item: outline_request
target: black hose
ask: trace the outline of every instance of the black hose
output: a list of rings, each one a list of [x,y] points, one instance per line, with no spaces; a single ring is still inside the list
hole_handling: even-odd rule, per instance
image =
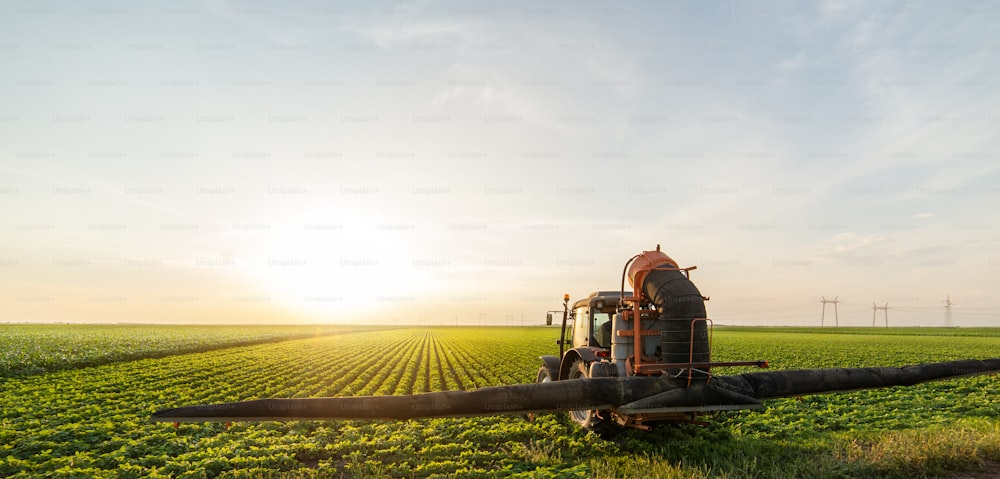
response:
[[[664,322],[662,337],[662,361],[669,363],[710,362],[710,348],[707,322],[693,320],[706,318],[706,311],[703,297],[695,285],[679,269],[654,269],[647,274],[641,288],[660,314],[659,320]]]
[[[965,360],[926,364],[893,368],[879,367],[865,368],[838,368],[776,371],[762,373],[747,373],[735,376],[716,377],[712,380],[716,385],[754,398],[765,399],[863,389],[879,388],[895,386],[908,386],[923,382],[949,378],[994,373],[1000,370],[1000,359],[972,360]]]

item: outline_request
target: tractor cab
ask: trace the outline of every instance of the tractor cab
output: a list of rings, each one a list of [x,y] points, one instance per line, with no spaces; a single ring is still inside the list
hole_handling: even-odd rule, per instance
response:
[[[597,363],[603,368],[601,376],[617,376],[618,374],[609,369],[611,356],[615,318],[619,312],[622,295],[622,291],[598,291],[569,305],[569,295],[564,296],[563,320],[560,339],[556,341],[560,348],[559,356],[542,356],[544,366],[540,369],[538,381],[543,382],[593,376],[590,370],[591,365]]]
[[[620,291],[602,291],[592,293],[587,297],[575,302],[570,312],[567,327],[571,332],[571,342],[572,348],[588,347],[592,349],[611,350],[612,319],[616,313],[621,295]]]

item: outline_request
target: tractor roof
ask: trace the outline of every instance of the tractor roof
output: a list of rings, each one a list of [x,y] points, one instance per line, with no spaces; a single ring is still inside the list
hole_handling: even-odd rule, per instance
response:
[[[576,301],[573,306],[574,309],[583,306],[589,305],[591,301],[595,298],[605,298],[612,299],[616,301],[622,296],[620,291],[599,291],[591,293],[586,297]],[[630,293],[626,292],[626,296]]]

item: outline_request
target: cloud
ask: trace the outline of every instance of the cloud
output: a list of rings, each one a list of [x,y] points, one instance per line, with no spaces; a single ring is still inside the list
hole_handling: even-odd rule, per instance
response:
[[[889,241],[884,235],[876,234],[861,235],[854,233],[840,233],[827,241],[828,248],[837,253],[854,253],[864,251],[870,251],[881,245],[885,244]]]

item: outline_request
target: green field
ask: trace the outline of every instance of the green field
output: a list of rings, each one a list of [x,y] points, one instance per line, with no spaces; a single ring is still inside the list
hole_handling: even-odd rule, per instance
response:
[[[151,424],[147,418],[158,408],[269,397],[395,394],[532,382],[542,354],[555,354],[557,330],[549,328],[418,328],[370,331],[341,328],[320,334],[299,331],[246,340],[254,344],[220,341],[194,347],[156,341],[168,326],[130,328],[127,340],[99,347],[98,361],[59,360],[57,347],[17,364],[24,373],[0,379],[0,477],[248,477],[718,477],[729,478],[812,477],[952,477],[958,471],[995,470],[1000,453],[1000,377],[983,376],[897,388],[769,401],[765,410],[730,412],[708,417],[709,426],[663,426],[651,432],[629,430],[607,440],[581,430],[563,414],[543,415],[530,422],[515,416],[404,421],[355,421],[213,424]],[[714,360],[768,359],[773,368],[888,366],[1000,355],[1000,335],[996,329],[971,330],[855,330],[845,331],[773,328],[715,328]],[[0,338],[10,351],[49,329],[66,326],[0,326]],[[81,326],[60,341],[82,348],[105,335],[111,326]]]
[[[306,326],[270,326],[266,325],[238,326],[187,325],[177,326],[155,325],[90,325],[70,324],[48,325],[9,324],[0,326],[0,377],[21,376],[129,360],[205,351],[222,347],[265,343],[283,339],[304,338],[361,329],[339,326],[320,325]]]

